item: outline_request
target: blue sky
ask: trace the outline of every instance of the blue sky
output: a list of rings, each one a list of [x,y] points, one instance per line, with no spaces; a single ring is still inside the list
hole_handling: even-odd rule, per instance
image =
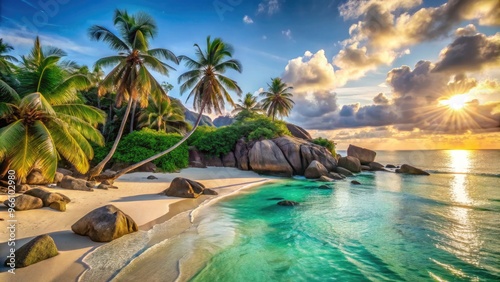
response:
[[[441,136],[443,145],[453,143],[458,147],[468,147],[464,133],[471,132],[476,136],[485,136],[494,144],[500,140],[494,123],[499,120],[496,105],[482,106],[499,101],[499,54],[482,54],[467,67],[445,61],[444,51],[463,36],[467,45],[467,52],[477,55],[480,46],[472,41],[495,47],[498,42],[500,6],[495,0],[436,0],[432,1],[412,0],[325,0],[305,1],[279,0],[143,1],[14,0],[1,2],[0,37],[15,47],[14,55],[26,54],[35,35],[41,35],[43,45],[53,44],[68,52],[68,58],[82,64],[92,65],[98,58],[115,54],[103,42],[91,42],[86,31],[91,25],[98,24],[111,28],[114,9],[125,9],[132,13],[143,11],[154,16],[160,31],[151,46],[170,49],[177,55],[193,55],[193,43],[204,43],[206,36],[221,37],[235,47],[234,57],[242,62],[244,72],[227,74],[239,83],[244,92],[254,92],[268,83],[271,77],[281,77],[295,88],[296,106],[289,120],[305,127],[317,135],[345,141],[388,138],[396,143],[402,135],[409,140]],[[482,108],[474,108],[475,114],[487,115],[489,123],[470,127],[443,126],[437,121],[407,114],[422,111],[423,103],[415,103],[401,108],[402,101],[423,96],[427,90],[417,87],[402,89],[398,83],[418,83],[416,65],[421,60],[430,62],[426,74],[429,78],[437,76],[431,70],[441,63],[446,71],[440,72],[440,81],[446,83],[435,87],[445,87],[458,76],[461,83],[473,79],[476,85],[469,89],[470,101],[476,99]],[[181,65],[167,77],[157,76],[158,80],[172,83],[174,87],[171,96],[178,97],[177,77],[186,69]],[[437,107],[444,96],[443,92],[427,101]],[[394,71],[408,65],[406,77]],[[379,93],[383,93],[382,104],[373,100]],[[436,82],[422,78],[419,82],[431,84]],[[391,82],[387,82],[389,73],[393,73]],[[430,19],[432,24],[426,24],[424,19]],[[345,129],[353,129],[346,136]]]

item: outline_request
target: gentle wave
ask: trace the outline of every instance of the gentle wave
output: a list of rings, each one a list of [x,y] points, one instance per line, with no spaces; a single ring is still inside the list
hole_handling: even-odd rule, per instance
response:
[[[469,172],[462,172],[464,171],[458,172],[452,171],[434,170],[425,170],[428,172],[432,174],[457,174],[472,175],[477,176],[492,177],[496,177],[500,178],[500,174],[492,173],[487,173]]]

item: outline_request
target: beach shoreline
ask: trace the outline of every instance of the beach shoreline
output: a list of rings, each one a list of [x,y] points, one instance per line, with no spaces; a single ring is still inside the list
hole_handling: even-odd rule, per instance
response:
[[[62,193],[71,198],[72,202],[68,204],[67,212],[60,212],[47,208],[16,212],[16,248],[20,247],[36,236],[43,234],[49,234],[54,240],[59,250],[59,255],[27,267],[16,269],[15,275],[7,272],[8,268],[2,266],[0,274],[0,280],[5,281],[77,281],[82,274],[89,269],[83,259],[106,243],[93,242],[87,237],[74,234],[71,230],[71,225],[90,211],[108,204],[113,204],[134,219],[139,227],[139,232],[146,232],[178,215],[185,213],[191,218],[190,212],[205,202],[232,194],[244,188],[263,184],[270,179],[249,171],[242,171],[234,168],[216,167],[203,168],[187,168],[178,173],[133,173],[122,176],[114,183],[119,189],[102,190],[96,189],[92,192],[68,190],[59,188],[48,188],[48,190]],[[201,182],[208,188],[213,189],[218,192],[219,196],[202,196],[197,199],[188,199],[169,197],[158,194],[169,187],[169,183],[176,177],[184,177]],[[0,257],[5,258],[8,254],[7,240],[9,235],[6,227],[0,230]],[[0,218],[6,219],[8,215],[6,206],[0,207]],[[151,180],[146,178],[150,175],[154,175],[159,179]],[[1,202],[7,199],[7,195],[0,195]]]

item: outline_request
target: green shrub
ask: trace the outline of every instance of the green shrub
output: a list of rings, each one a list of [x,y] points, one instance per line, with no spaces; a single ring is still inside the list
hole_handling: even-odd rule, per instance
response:
[[[113,142],[109,142],[104,145],[106,146],[100,146],[94,143],[91,143],[91,145],[94,151],[94,157],[91,161],[92,165],[96,165],[102,161],[106,156],[110,150],[113,144]]]
[[[260,138],[269,139],[273,138],[275,134],[274,133],[271,129],[265,128],[257,128],[257,129],[251,132],[248,137],[249,140],[259,140]]]
[[[146,128],[139,131],[135,131],[127,135],[121,140],[115,153],[113,159],[117,161],[132,164],[142,161],[172,146],[182,139],[180,134],[160,132]],[[188,147],[187,143],[185,142],[168,154],[157,159],[153,162],[161,171],[172,172],[182,168],[188,167],[189,158]]]
[[[265,137],[270,139],[285,135],[291,135],[284,122],[280,121],[273,121],[269,118],[261,115],[255,118],[249,118],[235,123],[234,126],[236,126],[241,135],[240,136],[244,137],[250,140],[250,135],[255,131],[259,129],[267,129],[273,134],[269,134]],[[255,137],[258,134],[254,134]]]
[[[320,137],[315,139],[314,140],[313,138],[312,143],[322,146],[326,148],[335,156],[336,156],[336,154],[335,147],[336,143],[325,138]]]
[[[211,132],[213,132],[217,130],[217,128],[205,125],[201,125],[203,126],[198,126],[191,136],[187,139],[187,142],[189,146],[192,146],[200,137],[205,135]]]
[[[228,126],[222,127],[214,131],[207,132],[197,140],[194,144],[198,149],[207,153],[213,156],[220,156],[221,154],[225,154],[231,151],[234,147],[237,141],[241,136],[236,127],[232,125]]]

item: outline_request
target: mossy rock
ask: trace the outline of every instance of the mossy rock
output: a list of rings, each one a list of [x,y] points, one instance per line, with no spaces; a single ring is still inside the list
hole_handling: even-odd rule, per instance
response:
[[[62,211],[62,212],[66,211],[66,203],[63,201],[56,201],[58,202],[54,202],[49,205],[50,208],[55,210]]]
[[[15,253],[15,262],[8,258],[5,262],[5,266],[11,267],[11,263],[15,263],[15,268],[20,268],[28,266],[49,258],[56,256],[58,253],[57,247],[53,239],[48,235],[41,235],[36,237],[32,240],[18,249]]]

